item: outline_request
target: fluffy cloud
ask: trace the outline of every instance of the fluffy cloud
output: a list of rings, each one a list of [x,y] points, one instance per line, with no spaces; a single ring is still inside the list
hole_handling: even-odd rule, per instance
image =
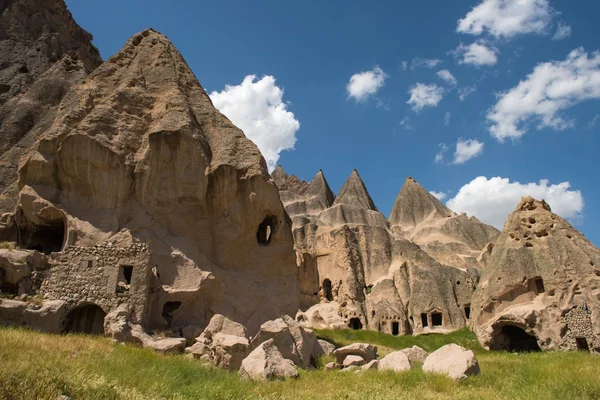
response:
[[[450,112],[446,112],[444,117],[444,121],[443,122],[445,126],[449,125],[451,116],[451,114]]]
[[[482,154],[484,146],[484,143],[480,142],[476,139],[469,139],[465,140],[461,138],[459,138],[456,144],[456,149],[454,155],[453,164],[464,164],[469,160]]]
[[[589,54],[580,48],[572,51],[564,61],[555,61],[538,64],[530,75],[515,87],[506,92],[499,94],[497,102],[488,113],[487,118],[491,124],[490,131],[494,137],[501,141],[507,138],[518,138],[526,133],[530,122],[537,121],[537,128],[551,128],[557,130],[563,130],[574,126],[574,121],[563,118],[560,112],[588,99],[600,99],[600,52]]]
[[[452,52],[457,59],[459,64],[465,64],[477,67],[484,66],[494,66],[497,62],[497,49],[483,41],[479,41],[468,45],[460,44],[457,49]]]
[[[447,196],[447,194],[443,192],[430,191],[430,195],[431,194],[439,200],[441,201],[445,199]]]
[[[457,32],[474,35],[480,35],[486,32],[497,38],[510,38],[522,34],[547,34],[553,18],[556,13],[549,4],[549,0],[484,0],[475,7],[462,19],[458,20]]]
[[[466,86],[458,89],[459,99],[461,101],[463,101],[473,93],[476,91],[476,86],[474,85],[470,86]]]
[[[419,57],[412,59],[410,68],[413,70],[420,67],[430,68],[434,68],[438,65],[443,62],[442,60],[438,59],[426,59],[418,58]]]
[[[456,212],[465,212],[478,218],[482,221],[501,229],[507,217],[514,209],[523,196],[533,196],[534,198],[546,200],[551,207],[553,212],[567,219],[576,220],[581,218],[584,205],[583,197],[580,191],[570,190],[570,182],[564,182],[557,184],[550,184],[548,180],[542,180],[538,183],[526,183],[512,182],[507,178],[497,177],[489,178],[480,176],[463,186],[456,195],[447,202],[447,206]]]
[[[444,69],[437,72],[437,76],[443,80],[448,84],[452,86],[456,85],[457,84],[457,80],[448,70]]]
[[[419,111],[426,107],[435,107],[443,99],[444,89],[434,84],[428,85],[422,83],[418,83],[409,89],[410,98],[407,102],[415,112]]]
[[[365,102],[370,96],[375,95],[380,88],[383,87],[385,80],[387,76],[379,66],[375,66],[372,70],[354,74],[350,79],[346,87],[348,95],[348,98],[353,98],[358,102]]]
[[[563,22],[559,22],[555,35],[553,36],[553,40],[561,40],[566,38],[570,36],[572,32],[571,26],[570,26]]]
[[[405,128],[406,130],[413,131],[414,129],[412,125],[411,120],[408,116],[405,116],[399,123],[399,125]]]
[[[219,92],[215,91],[211,93],[210,97],[216,108],[229,118],[235,125],[244,131],[245,135],[255,143],[259,148],[266,160],[270,171],[276,167],[280,152],[289,149],[293,149],[296,141],[296,132],[300,129],[300,124],[292,112],[287,109],[287,105],[282,100],[284,91],[276,85],[274,76],[265,76],[257,81],[255,75],[250,75],[245,77],[242,83],[236,86],[227,85],[223,91]]]

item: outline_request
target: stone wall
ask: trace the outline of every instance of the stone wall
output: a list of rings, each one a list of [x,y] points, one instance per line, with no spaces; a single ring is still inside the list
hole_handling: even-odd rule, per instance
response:
[[[566,333],[563,338],[563,341],[560,347],[564,350],[585,350],[581,345],[587,344],[589,350],[593,352],[600,352],[600,342],[593,332],[591,316],[591,311],[588,310],[581,307],[576,307],[571,310],[561,318],[561,325],[566,328]]]
[[[46,299],[67,301],[71,310],[91,303],[100,307],[106,314],[115,309],[121,304],[126,303],[131,306],[133,322],[144,324],[147,317],[152,273],[150,263],[150,253],[145,244],[135,244],[125,248],[118,248],[109,243],[105,243],[91,247],[68,246],[63,252],[53,254],[51,261],[52,265],[41,287],[40,292]]]

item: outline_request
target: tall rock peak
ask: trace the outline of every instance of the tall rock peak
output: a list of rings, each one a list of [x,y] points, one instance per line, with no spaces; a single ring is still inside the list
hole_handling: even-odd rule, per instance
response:
[[[411,229],[418,225],[426,219],[432,217],[441,219],[457,215],[449,209],[416,181],[412,177],[408,177],[405,181],[401,189],[395,202],[389,219],[392,226],[399,226],[403,229]]]
[[[328,208],[332,206],[335,200],[335,196],[328,183],[322,170],[321,169],[313,178],[310,182],[306,191],[306,196],[318,196],[323,200],[322,203],[325,208]]]
[[[368,192],[366,186],[355,168],[352,173],[342,187],[333,205],[342,204],[350,205],[374,211],[378,211]]]

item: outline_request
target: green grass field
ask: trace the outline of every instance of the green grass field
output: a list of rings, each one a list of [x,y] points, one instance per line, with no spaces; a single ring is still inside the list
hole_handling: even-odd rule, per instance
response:
[[[472,333],[465,329],[446,336],[397,337],[366,331],[317,331],[318,336],[341,345],[356,342],[369,342],[380,346],[380,354],[417,344],[430,352],[445,344],[453,342],[474,350],[480,363],[481,375],[456,383],[442,376],[424,374],[418,365],[409,372],[400,374],[371,372],[360,375],[352,373],[316,371],[302,371],[299,379],[285,382],[257,383],[238,380],[237,376],[179,356],[160,356],[148,350],[126,345],[113,345],[106,338],[77,335],[60,336],[44,334],[20,329],[0,328],[0,399],[22,400],[29,399],[57,399],[61,394],[76,399],[340,399],[600,399],[600,358],[581,352],[516,354],[486,351],[480,348]]]

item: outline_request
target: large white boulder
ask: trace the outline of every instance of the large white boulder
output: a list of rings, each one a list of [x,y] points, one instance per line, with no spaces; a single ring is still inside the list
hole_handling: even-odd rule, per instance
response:
[[[461,380],[473,375],[479,375],[480,369],[477,360],[473,352],[461,346],[454,344],[448,344],[435,351],[428,356],[423,366],[423,371],[435,373],[444,374],[455,380]]]
[[[297,378],[299,375],[293,362],[284,358],[276,346],[274,339],[270,339],[262,343],[249,354],[242,362],[238,374],[243,379],[249,379],[259,381],[268,381],[278,379]]]
[[[424,363],[428,355],[429,355],[425,350],[415,345],[413,347],[400,350],[405,354],[406,354],[411,363],[415,362]]]
[[[402,372],[410,369],[411,365],[410,361],[407,355],[402,351],[397,351],[389,354],[380,360],[378,368],[381,371],[387,371]]]
[[[362,357],[366,361],[364,362],[369,362],[377,358],[377,347],[373,345],[364,343],[355,343],[350,345],[342,347],[334,351],[333,353],[336,357],[336,363],[342,364],[347,355],[354,355]]]

